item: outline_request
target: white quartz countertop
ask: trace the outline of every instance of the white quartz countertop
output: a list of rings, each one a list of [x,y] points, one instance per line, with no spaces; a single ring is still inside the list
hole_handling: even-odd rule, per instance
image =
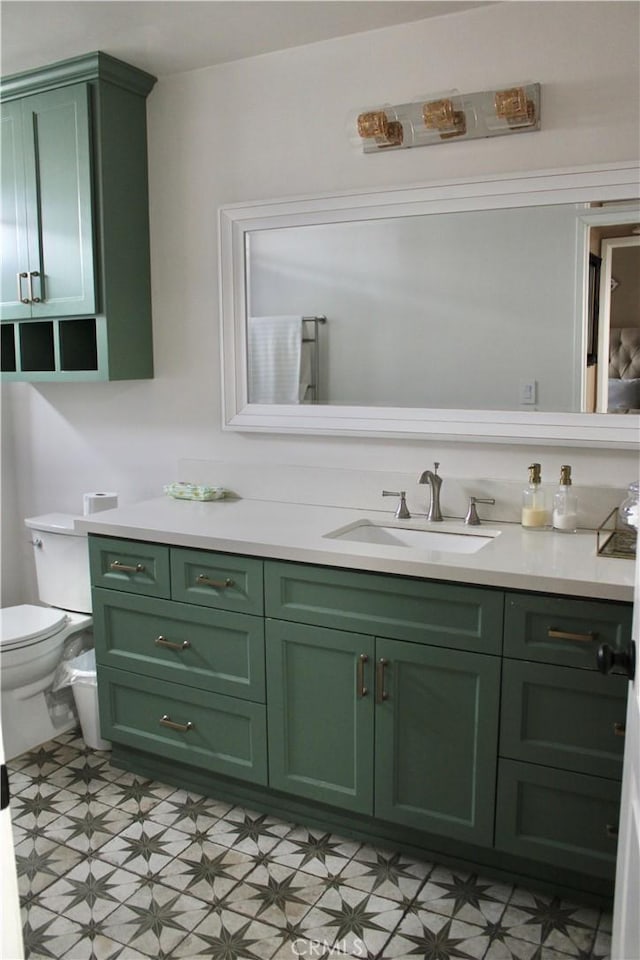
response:
[[[464,554],[332,539],[327,534],[360,520],[395,524],[392,512],[358,510],[342,507],[293,504],[254,499],[230,499],[202,502],[173,499],[167,496],[77,518],[76,527],[84,532],[203,549],[431,579],[631,602],[633,597],[635,563],[627,559],[598,557],[594,530],[568,534],[550,531],[526,531],[517,524],[488,522],[471,529],[458,518],[430,525],[420,516],[401,522],[403,526],[458,533],[497,534],[476,553]]]

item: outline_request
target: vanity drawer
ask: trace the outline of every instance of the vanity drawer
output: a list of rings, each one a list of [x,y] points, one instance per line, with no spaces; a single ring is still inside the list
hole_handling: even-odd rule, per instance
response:
[[[169,548],[159,544],[89,535],[89,549],[91,580],[93,587],[101,587],[149,596],[170,598],[170,586]]]
[[[621,779],[628,680],[622,676],[603,676],[592,672],[523,661],[505,660],[503,664],[500,743],[499,756],[615,779]]]
[[[262,618],[194,607],[170,601],[128,595],[96,588],[93,595],[94,634],[98,664],[137,672],[153,677],[259,702],[265,699],[264,626]]]
[[[372,635],[486,653],[500,654],[502,638],[503,596],[501,592],[422,580],[287,563],[267,562],[265,566],[265,601],[267,617],[305,623]]]
[[[504,656],[596,670],[596,649],[604,643],[617,650],[626,650],[630,644],[632,608],[631,604],[584,600],[540,595],[512,594],[506,596]]]
[[[264,705],[145,677],[101,666],[98,686],[102,735],[112,741],[212,772],[262,784],[267,782],[266,711]]]
[[[172,596],[174,600],[226,610],[253,614],[259,616],[263,615],[263,562],[258,559],[229,554],[179,548],[171,548]]]
[[[590,876],[613,878],[615,869],[620,792],[620,782],[612,780],[508,760],[499,760],[495,846],[498,850],[565,868],[569,866]]]

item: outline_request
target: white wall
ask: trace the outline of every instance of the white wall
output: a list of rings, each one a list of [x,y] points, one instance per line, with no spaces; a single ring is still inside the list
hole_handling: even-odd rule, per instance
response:
[[[220,432],[216,211],[220,205],[244,200],[424,182],[435,179],[633,159],[638,149],[638,4],[623,2],[513,2],[295,49],[160,80],[149,99],[150,197],[156,378],[152,381],[106,384],[3,385],[3,458],[10,458],[16,480],[3,485],[4,562],[26,573],[6,580],[3,604],[26,600],[32,589],[30,561],[18,518],[52,510],[78,511],[83,490],[115,489],[124,503],[159,494],[163,483],[176,478],[177,460],[193,457],[260,462],[420,471],[438,458],[443,476],[524,478],[530,459],[541,459],[550,478],[566,460],[573,464],[576,483],[626,483],[638,470],[632,454],[549,449],[362,439],[277,438]],[[452,88],[473,91],[529,78],[542,83],[543,130],[536,134],[442,145],[368,157],[350,148],[345,122],[351,110],[381,101],[404,102],[422,94]]]

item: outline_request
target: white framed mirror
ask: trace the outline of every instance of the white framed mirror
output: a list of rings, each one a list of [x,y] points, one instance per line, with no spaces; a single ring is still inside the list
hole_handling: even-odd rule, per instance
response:
[[[607,378],[592,369],[595,337],[589,256],[593,233],[606,225],[631,232],[640,220],[638,164],[623,163],[347,194],[297,198],[222,207],[219,214],[223,411],[224,429],[282,433],[410,437],[637,447],[640,439],[639,412],[606,413],[606,402],[594,393]],[[627,322],[640,326],[640,315]]]

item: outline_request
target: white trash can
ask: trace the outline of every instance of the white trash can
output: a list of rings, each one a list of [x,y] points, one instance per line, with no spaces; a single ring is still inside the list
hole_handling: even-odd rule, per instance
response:
[[[80,722],[83,737],[87,746],[92,749],[99,750],[106,750],[111,749],[111,743],[101,738],[100,731],[97,689],[97,674],[94,649],[90,649],[69,662],[69,667],[74,698]]]

